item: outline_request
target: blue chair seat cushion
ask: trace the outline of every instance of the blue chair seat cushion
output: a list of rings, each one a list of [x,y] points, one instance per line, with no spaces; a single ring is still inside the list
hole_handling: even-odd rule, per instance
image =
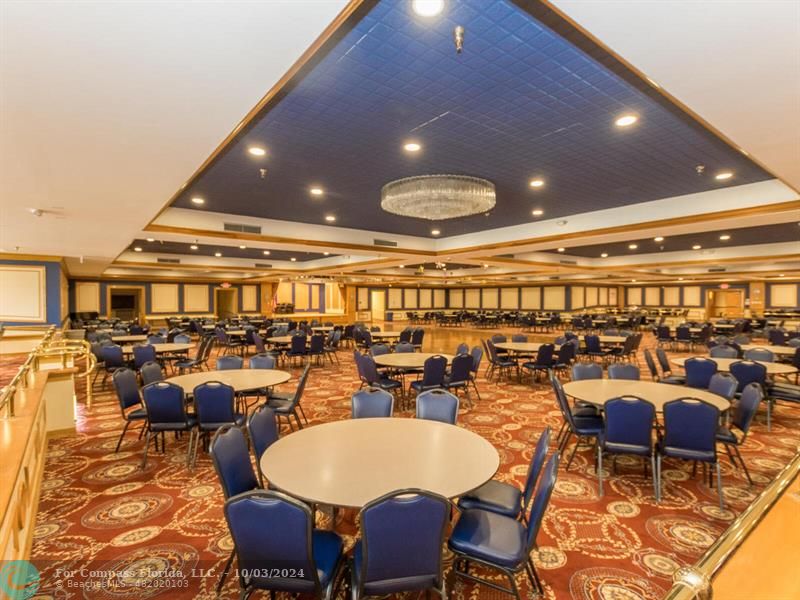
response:
[[[312,533],[312,543],[313,553],[321,586],[326,587],[335,573],[336,568],[342,556],[344,544],[342,538],[334,532],[326,530],[319,530],[315,529]]]
[[[150,423],[149,428],[153,431],[179,431],[192,429],[197,425],[197,421],[196,417],[192,415],[187,415],[187,423],[182,422],[168,423]]]
[[[139,408],[125,414],[125,418],[129,421],[136,420],[140,420],[147,419],[147,414],[145,408]]]
[[[703,462],[714,462],[716,459],[716,454],[714,450],[703,451],[693,450],[684,448],[668,446],[661,446],[659,449],[660,453],[665,456],[687,460],[695,460]]]
[[[573,420],[575,424],[576,433],[580,435],[586,435],[590,436],[594,435],[598,435],[603,431],[604,427],[603,417],[599,416],[593,416],[576,416]]]
[[[433,385],[423,386],[423,380],[419,380],[413,382],[410,384],[411,388],[418,392],[424,391],[424,390],[440,388],[441,386],[437,385]]]
[[[572,411],[573,417],[601,417],[598,408],[593,405],[583,402],[578,401]]]
[[[193,360],[181,360],[176,362],[175,365],[178,368],[189,368],[195,366],[196,366],[200,363],[196,360],[192,359]]]
[[[205,430],[216,430],[225,425],[230,424],[231,423],[226,421],[224,422],[205,422],[199,424],[200,429]],[[234,413],[234,422],[236,426],[241,427],[245,423],[246,415],[239,413]]]
[[[517,366],[517,362],[512,360],[508,360],[498,359],[495,364],[498,367],[502,368],[511,367],[515,367]]]
[[[521,506],[522,493],[516,486],[496,480],[491,480],[478,488],[460,498],[458,505],[462,510],[475,509],[486,510],[510,517],[515,518],[519,515]]]
[[[800,402],[800,386],[787,383],[776,383],[769,388],[769,396],[775,399],[789,401]]]
[[[716,436],[717,441],[728,444],[738,444],[739,441],[736,435],[730,428],[726,427],[720,427],[717,431]]]
[[[448,543],[451,550],[469,556],[509,569],[517,569],[526,559],[526,538],[524,526],[516,520],[485,510],[473,509],[462,512]]]
[[[282,413],[290,412],[292,408],[293,404],[293,400],[284,398],[271,398],[267,401],[267,406],[277,412]]]
[[[683,376],[675,375],[671,375],[663,378],[658,382],[662,383],[674,385],[686,385],[686,378]]]
[[[553,368],[554,364],[548,365],[540,365],[534,362],[526,362],[521,365],[522,368],[530,370],[547,370]]]
[[[382,596],[397,593],[426,589],[436,586],[438,574],[433,573],[431,574],[419,575],[389,579],[371,582],[365,582],[364,587],[365,594],[369,595]],[[363,557],[363,548],[362,539],[356,540],[353,552],[353,574],[357,583],[360,583]]]
[[[629,454],[641,456],[650,456],[652,452],[652,448],[648,446],[643,446],[632,444],[613,442],[608,442],[602,439],[602,433],[600,437],[603,449],[609,453],[618,454]]]
[[[382,378],[372,384],[385,390],[398,388],[402,386],[402,384],[400,381],[389,378]]]

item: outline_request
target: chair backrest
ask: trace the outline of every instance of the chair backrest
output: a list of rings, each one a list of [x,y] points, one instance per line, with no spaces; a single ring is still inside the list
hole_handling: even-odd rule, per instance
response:
[[[146,343],[151,345],[154,344],[162,344],[167,342],[165,341],[167,341],[165,337],[160,335],[151,335],[147,337]]]
[[[653,381],[658,381],[660,378],[659,373],[651,353],[649,349],[645,349],[643,352],[645,361]]]
[[[405,489],[391,492],[368,503],[360,512],[360,523],[362,528],[360,574],[358,579],[362,594],[381,596],[416,589],[423,586],[420,582],[428,582],[431,587],[442,588],[442,550],[451,508],[450,502],[445,498],[434,493],[418,489]]]
[[[733,416],[731,420],[732,424],[742,431],[746,437],[749,430],[750,426],[759,408],[759,406],[764,396],[764,392],[762,387],[755,383],[749,383],[742,391],[739,401],[736,405]]]
[[[148,385],[148,384],[164,380],[164,374],[161,365],[154,361],[150,361],[143,364],[140,369],[140,373],[143,385]]]
[[[389,392],[376,388],[371,387],[354,392],[351,397],[351,404],[352,418],[376,418],[380,417],[387,418],[392,416],[393,410],[394,396]]]
[[[490,339],[494,344],[499,343],[504,343],[507,341],[507,337],[505,335],[501,334],[493,334]]]
[[[124,358],[121,346],[114,344],[101,346],[100,352],[105,368],[116,368],[124,366]]]
[[[737,350],[733,347],[726,344],[711,346],[709,353],[712,358],[737,358],[738,354]]]
[[[399,342],[395,347],[395,353],[405,353],[414,352],[415,350],[414,345],[409,342]]]
[[[186,344],[191,343],[191,339],[189,335],[181,333],[180,334],[176,334],[173,339],[174,344],[175,343],[181,343]]]
[[[687,341],[691,340],[691,330],[689,326],[685,325],[681,325],[676,328],[676,340]]]
[[[233,425],[223,425],[215,434],[209,447],[209,451],[224,494],[225,499],[259,488],[259,485],[252,467],[247,442],[241,429]]]
[[[239,356],[233,355],[225,355],[217,358],[216,363],[216,370],[228,370],[243,369],[243,358]]]
[[[763,386],[766,382],[767,368],[761,364],[756,362],[743,360],[732,363],[729,368],[729,372],[735,377],[738,382],[737,392],[741,392],[749,383],[757,383]]]
[[[112,376],[113,383],[120,407],[123,412],[127,409],[142,403],[139,391],[136,374],[133,370],[126,368],[122,368],[115,371]]]
[[[470,354],[471,354],[473,362],[471,370],[475,374],[479,373],[480,364],[482,360],[483,356],[483,349],[479,346],[474,346],[471,350]]]
[[[540,435],[531,458],[523,490],[522,503],[522,509],[526,513],[531,500],[549,448],[551,433],[551,428],[547,425]]]
[[[738,382],[734,376],[729,373],[716,372],[711,378],[708,385],[708,391],[721,396],[729,400],[733,400],[738,387]]]
[[[601,347],[599,336],[595,335],[586,335],[584,338],[585,347],[588,352],[601,352],[602,348]]]
[[[556,482],[560,453],[554,452],[546,464],[539,482],[528,517],[528,525],[526,533],[527,551],[526,555],[532,551],[536,544],[536,538],[549,503]]]
[[[691,357],[684,362],[684,369],[686,376],[686,385],[690,387],[697,388],[707,389],[711,378],[718,371],[718,365],[714,360],[704,357]]]
[[[448,381],[452,384],[469,381],[473,363],[472,355],[465,353],[461,353],[453,358],[451,365],[451,373]]]
[[[156,352],[154,347],[150,345],[137,345],[133,347],[134,366],[138,371],[145,363],[149,362],[156,361]]]
[[[411,343],[412,336],[413,330],[409,328],[404,328],[400,333],[399,339],[399,343]]]
[[[311,336],[309,344],[309,352],[313,354],[318,354],[324,351],[325,340],[325,336],[322,334],[315,334]]]
[[[371,346],[369,351],[372,356],[376,356],[388,354],[392,351],[391,350],[388,345],[382,343],[378,343]],[[412,347],[413,350],[413,344]]]
[[[199,424],[233,423],[235,418],[234,409],[235,393],[233,387],[217,381],[211,381],[196,386],[193,391],[195,407]]]
[[[538,366],[549,368],[553,366],[553,357],[555,346],[549,343],[547,344],[542,344],[539,348],[537,352],[535,363]]]
[[[747,360],[757,361],[764,362],[775,362],[775,356],[773,352],[765,348],[753,348],[748,350],[743,353],[743,358]]]
[[[666,353],[663,348],[657,347],[656,350],[656,357],[663,373],[666,375],[671,374],[672,370],[668,359]]]
[[[523,334],[513,334],[512,337],[511,341],[514,342],[520,342],[524,343],[528,342],[528,336]]]
[[[559,347],[556,363],[560,365],[570,365],[576,357],[576,348],[574,344],[570,343],[565,343]]]
[[[664,430],[662,443],[663,447],[671,447],[702,452],[713,452],[716,456],[716,436],[719,420],[719,410],[712,404],[693,398],[682,398],[665,403],[663,409]]]
[[[142,395],[148,418],[150,424],[158,423],[180,425],[188,424],[185,402],[185,394],[181,387],[167,381],[163,381],[150,384],[142,388]]]
[[[265,345],[264,340],[258,333],[254,331],[252,336],[253,338],[253,343],[256,350],[257,354],[262,354],[266,352],[266,348]]]
[[[751,340],[750,338],[751,337],[746,334],[739,334],[735,336],[734,336],[733,340],[736,344],[741,345],[745,345],[750,344]]]
[[[457,420],[459,405],[459,399],[454,395],[444,390],[438,389],[434,389],[420,393],[416,399],[416,417],[422,419],[438,421],[455,425]]]
[[[258,465],[262,455],[279,437],[279,429],[276,417],[274,411],[266,405],[260,405],[249,418],[247,422],[247,426],[248,436],[251,442],[257,466]]]
[[[573,365],[571,371],[572,380],[603,379],[603,370],[602,366],[596,363],[580,363],[580,362]]]
[[[224,513],[235,547],[238,569],[242,572],[260,573],[275,570],[279,575],[290,564],[293,577],[269,577],[269,587],[274,590],[313,594],[319,598],[322,592],[313,552],[313,514],[308,505],[283,493],[270,490],[254,490],[230,498],[225,502]]]
[[[426,359],[423,366],[422,386],[425,387],[441,385],[443,384],[447,366],[447,359],[440,355],[435,355]]]
[[[608,373],[609,379],[636,380],[640,379],[640,368],[630,363],[613,363],[608,368]]]
[[[304,392],[308,379],[310,373],[311,365],[306,365],[302,373],[293,397],[291,402],[295,405],[300,402]]]
[[[768,331],[768,338],[770,345],[782,345],[786,344],[786,333],[782,330],[773,328]]]
[[[249,360],[249,369],[274,369],[276,362],[275,356],[270,354],[265,353],[263,354],[259,354],[252,356]]]
[[[653,404],[641,398],[633,396],[624,396],[608,400],[604,405],[605,418],[603,439],[604,443],[620,444],[644,448],[652,449],[652,431],[655,419],[655,408]]]
[[[290,354],[304,354],[306,351],[306,344],[307,336],[303,333],[299,333],[291,336],[290,341]]]
[[[458,345],[456,350],[455,355],[464,354],[468,354],[469,352],[469,345],[463,342]]]
[[[411,339],[411,343],[417,346],[421,345],[423,342],[425,330],[421,328],[416,328],[412,333]]]

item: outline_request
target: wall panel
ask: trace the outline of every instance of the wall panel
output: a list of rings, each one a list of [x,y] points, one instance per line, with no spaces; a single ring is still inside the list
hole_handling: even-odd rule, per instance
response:
[[[481,290],[477,288],[468,288],[464,290],[464,307],[468,309],[476,309],[480,308]]]
[[[449,298],[449,307],[455,309],[460,309],[464,307],[464,289],[451,289],[447,291]],[[446,290],[435,290],[435,292],[440,292],[444,294]]]
[[[487,309],[498,309],[498,288],[481,288],[481,296],[482,308]]]
[[[585,298],[585,305],[588,307],[593,307],[599,305],[598,298],[598,287],[586,287]]]
[[[698,307],[702,305],[702,301],[701,286],[687,286],[683,288],[683,306],[690,306]]]
[[[295,309],[296,311],[309,310],[309,288],[308,284],[302,283],[294,283],[294,295]]]
[[[665,287],[663,290],[663,302],[664,306],[680,306],[680,287]]]
[[[543,305],[544,310],[566,310],[566,291],[564,286],[548,286],[543,288],[544,292],[543,293],[544,298]]]
[[[293,284],[291,283],[282,282],[278,284],[276,296],[276,302],[279,304],[293,303]]]
[[[798,306],[797,284],[769,284],[769,307],[790,308]]]
[[[388,309],[401,309],[403,306],[403,292],[402,288],[390,288],[388,291]]]
[[[358,288],[357,297],[357,308],[359,311],[363,310],[367,310],[369,307],[369,289],[361,287],[362,288]]]
[[[519,308],[519,288],[501,288],[500,308],[508,310],[515,310]]]
[[[405,308],[411,309],[415,309],[418,307],[417,290],[416,288],[404,288],[403,291],[404,304]]]
[[[79,281],[75,283],[75,312],[100,312],[100,282],[81,282]]]
[[[609,288],[598,288],[598,305],[605,306],[609,305]]]
[[[661,306],[661,291],[659,287],[645,287],[644,304],[647,306]]]
[[[433,291],[429,288],[419,288],[419,309],[428,309],[433,307]]]
[[[638,287],[631,287],[627,289],[627,304],[630,306],[642,306],[642,288]]]
[[[26,266],[4,265],[0,269],[0,321],[37,322],[43,322],[47,320],[46,300],[46,270],[44,266]],[[57,289],[52,293],[58,293]]]
[[[178,284],[161,284],[153,283],[151,286],[151,313],[175,313],[179,312],[179,288]]]
[[[434,308],[438,309],[442,309],[446,307],[446,295],[444,289],[434,289],[433,292],[434,304]]]
[[[524,310],[541,310],[541,288],[537,287],[523,287],[521,290],[521,308]]]
[[[257,310],[258,287],[254,285],[242,285],[242,312],[256,312]]]
[[[184,284],[183,288],[184,292],[184,312],[191,312],[206,313],[210,312],[209,305],[209,290],[208,285],[192,284]]]

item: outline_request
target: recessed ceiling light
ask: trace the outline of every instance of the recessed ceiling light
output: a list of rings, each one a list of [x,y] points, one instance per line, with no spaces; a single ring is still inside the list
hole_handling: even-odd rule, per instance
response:
[[[785,277],[785,274],[779,274],[779,277]]]
[[[216,257],[220,257],[223,255],[219,252],[217,252],[213,255]]]
[[[248,151],[251,155],[260,157],[266,155],[266,151],[264,148],[253,146],[248,149]]]
[[[532,211],[532,215],[535,216],[542,216],[544,212],[542,209],[535,209]]]
[[[629,243],[628,247],[630,250],[634,250],[638,248],[638,245],[634,243],[630,244]]]
[[[489,268],[489,264],[483,264],[483,268]]]
[[[608,253],[604,253],[606,252],[600,254],[601,258],[606,258],[608,257]]]
[[[412,5],[413,11],[418,15],[424,17],[431,17],[436,16],[441,13],[444,7],[444,0],[413,0]]]
[[[135,252],[142,252],[142,248],[137,246],[133,248]]]
[[[664,237],[660,236],[658,236],[654,238],[655,243],[656,242],[662,242],[664,241]]]
[[[558,250],[556,251],[561,252],[565,252],[565,248],[564,247],[560,247],[556,249]]]
[[[630,114],[625,114],[627,115],[623,115],[615,120],[615,125],[619,127],[627,127],[632,125],[638,121],[638,116]]]
[[[324,256],[328,256],[331,254],[328,252],[324,252],[324,254],[323,252]]]
[[[733,177],[733,173],[730,171],[723,171],[716,174],[715,177],[716,180],[723,181],[729,179]]]
[[[437,236],[441,233],[439,229],[432,229],[431,232],[432,235]]]
[[[336,217],[333,215],[327,215],[326,214],[325,219],[327,222],[334,222],[336,221]]]
[[[637,280],[633,279],[631,281],[632,283],[636,283]]]
[[[726,241],[731,239],[731,236],[727,234],[722,234],[724,235],[720,235],[719,239],[722,241]]]
[[[239,245],[239,249],[243,249],[243,250],[247,248],[246,245]]]
[[[295,262],[296,262],[297,259],[295,257],[291,257],[290,260],[290,261]]]
[[[155,239],[150,237],[145,239],[147,240],[145,241],[150,242],[154,242],[155,240]]]
[[[698,244],[696,244],[692,246],[693,251],[694,250],[698,250],[702,248],[702,246]]]
[[[266,255],[270,255],[270,250],[263,250],[263,254]]]
[[[309,190],[312,196],[321,196],[324,194],[324,190],[322,188],[318,187],[313,187]]]
[[[421,145],[418,143],[414,142],[405,143],[403,147],[405,151],[413,153],[417,152],[421,150]]]
[[[679,277],[678,279],[679,281],[683,281],[684,278],[683,277]]]
[[[205,201],[203,198],[199,197],[193,197],[191,200],[191,202],[197,205],[201,205],[205,203]]]
[[[191,250],[197,250],[198,248],[199,247],[195,244],[192,244],[190,247]]]
[[[544,180],[539,178],[535,179],[533,179],[529,182],[529,186],[534,188],[538,188],[543,186],[544,184]]]

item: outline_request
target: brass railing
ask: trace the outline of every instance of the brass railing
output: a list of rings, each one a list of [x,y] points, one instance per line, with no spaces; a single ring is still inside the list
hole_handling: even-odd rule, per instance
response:
[[[664,600],[707,600],[713,596],[713,579],[731,556],[737,551],[791,484],[800,474],[800,451],[783,469],[776,478],[736,520],[728,528],[693,566],[678,569],[673,576],[673,585]]]
[[[69,340],[56,337],[57,329],[52,325],[45,333],[39,344],[28,356],[8,385],[0,389],[0,418],[10,418],[15,416],[15,406],[17,390],[27,388],[30,372],[39,370],[41,359],[47,357],[58,357],[61,361],[62,368],[67,368],[70,357],[75,361],[85,358],[85,369],[76,375],[86,377],[87,403],[91,407],[92,393],[90,382],[90,376],[96,368],[96,360],[89,343],[82,340]]]

